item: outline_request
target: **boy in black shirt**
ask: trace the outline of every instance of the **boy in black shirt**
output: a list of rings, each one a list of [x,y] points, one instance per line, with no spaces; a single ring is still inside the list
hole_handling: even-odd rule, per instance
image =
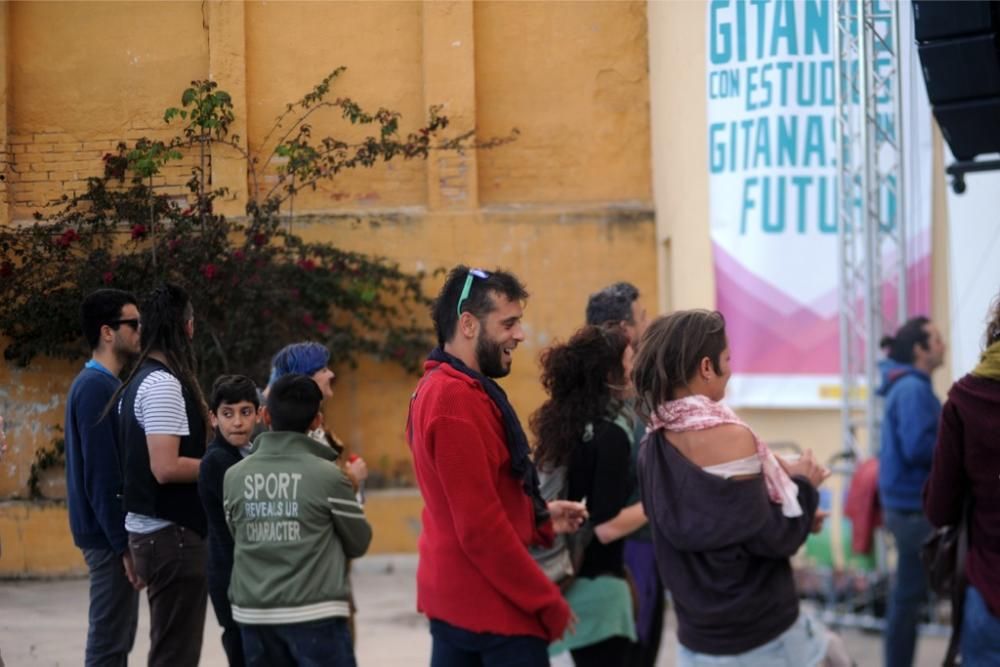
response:
[[[209,593],[219,624],[223,628],[222,641],[230,667],[243,667],[244,658],[239,627],[232,617],[228,591],[233,565],[233,540],[226,524],[223,507],[223,481],[227,470],[249,453],[250,439],[256,423],[259,401],[256,386],[250,378],[240,375],[224,375],[216,379],[212,389],[210,401],[211,421],[217,431],[200,464],[198,489],[208,522],[208,585]]]

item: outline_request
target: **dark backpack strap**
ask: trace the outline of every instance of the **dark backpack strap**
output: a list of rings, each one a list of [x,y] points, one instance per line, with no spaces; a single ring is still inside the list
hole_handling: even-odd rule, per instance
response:
[[[971,498],[966,496],[963,507],[959,528],[958,543],[956,553],[955,575],[951,598],[952,631],[943,664],[944,667],[954,667],[959,664],[958,660],[962,625],[964,616],[964,605],[968,583],[966,576],[966,566],[971,518]]]

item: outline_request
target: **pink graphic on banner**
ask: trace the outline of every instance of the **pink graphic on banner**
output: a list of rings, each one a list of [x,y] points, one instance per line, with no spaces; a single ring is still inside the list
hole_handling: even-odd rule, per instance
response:
[[[734,373],[785,374],[834,374],[840,372],[839,313],[839,296],[836,288],[809,303],[800,303],[766,280],[748,270],[718,244],[713,242],[715,265],[717,307],[725,316]],[[908,289],[908,312],[915,314],[928,312],[930,305],[930,255],[928,251],[919,257],[911,258],[907,271]],[[888,315],[896,312],[897,297],[894,286],[886,283],[882,285],[884,310]],[[858,313],[864,304],[855,304]]]

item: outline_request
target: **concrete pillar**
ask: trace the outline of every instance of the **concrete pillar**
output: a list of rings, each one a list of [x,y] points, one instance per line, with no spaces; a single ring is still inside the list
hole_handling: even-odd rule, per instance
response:
[[[235,118],[230,127],[230,137],[238,136],[240,144],[245,150],[247,143],[247,118],[248,110],[246,88],[246,63],[245,8],[243,0],[209,0],[206,4],[209,41],[209,78],[219,83],[219,89],[227,91],[232,97]],[[229,195],[216,203],[216,211],[228,216],[244,216],[248,195],[248,165],[246,159],[234,149],[219,148],[213,152],[211,164],[211,183],[213,188],[225,187],[229,189]]]
[[[649,57],[650,115],[653,165],[652,175],[657,227],[659,312],[666,313],[673,310],[709,306],[715,303],[714,272],[703,267],[713,267],[707,213],[708,178],[707,98],[702,94],[692,95],[692,91],[704,91],[706,40],[705,33],[706,3],[654,1],[647,4]],[[701,280],[692,280],[691,276],[707,276]]]
[[[443,104],[442,113],[452,121],[446,131],[447,136],[452,137],[473,129],[476,123],[474,29],[472,0],[441,1],[423,2],[423,64],[424,98],[426,105]],[[428,209],[440,211],[465,211],[478,208],[478,186],[476,152],[469,149],[462,154],[454,152],[432,152],[427,163]]]
[[[11,219],[11,202],[9,181],[11,176],[10,169],[12,158],[8,141],[9,126],[8,119],[8,92],[9,86],[8,63],[8,51],[10,47],[9,34],[9,3],[5,0],[0,0],[0,225],[8,224]]]

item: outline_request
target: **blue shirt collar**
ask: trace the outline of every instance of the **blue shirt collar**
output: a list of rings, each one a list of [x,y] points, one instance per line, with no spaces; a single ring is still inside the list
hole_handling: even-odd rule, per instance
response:
[[[92,359],[85,362],[85,368],[97,370],[104,373],[117,380],[117,376],[97,361]]]

